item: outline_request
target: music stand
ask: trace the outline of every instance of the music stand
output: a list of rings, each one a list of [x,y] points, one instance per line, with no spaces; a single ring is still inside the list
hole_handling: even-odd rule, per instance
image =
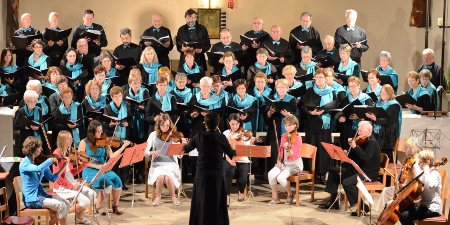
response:
[[[165,156],[175,156],[182,155],[184,154],[183,150],[183,146],[187,145],[184,143],[175,144],[171,143],[173,144],[169,144],[167,149],[165,153]],[[182,193],[187,200],[188,198],[182,186],[183,182],[182,181],[182,158],[180,158],[179,169],[180,167],[180,186],[178,189],[177,197],[179,201],[181,195]],[[175,207],[176,207],[175,203],[174,206]]]
[[[346,153],[339,147],[325,142],[321,142],[322,145],[325,149],[331,158],[337,160],[341,161],[340,165],[339,178],[339,190],[337,194],[336,198],[332,205],[327,209],[327,213],[329,211],[334,204],[338,201],[340,202],[340,197],[342,189],[342,162],[346,162],[352,165],[357,171],[359,173],[363,176],[366,180],[371,181],[367,176],[354,161],[349,158],[348,157]]]
[[[119,168],[122,168],[126,166],[131,166],[132,172],[132,197],[131,204],[130,221],[131,221],[133,206],[134,208],[135,198],[135,189],[134,191],[135,183],[135,177],[134,164],[143,160],[144,158],[145,149],[146,149],[148,143],[144,141],[144,143],[130,147],[126,148],[123,154],[122,160],[120,166],[119,164]],[[136,204],[138,204],[137,201]]]
[[[371,219],[371,212],[372,204],[374,204],[374,201],[372,195],[369,193],[361,179],[358,177],[360,176],[356,176],[357,180],[357,184],[356,185],[357,187],[364,197],[369,203],[369,224],[372,224]],[[361,214],[359,222],[361,222],[364,217],[364,214],[366,213],[361,213]],[[364,211],[364,204],[362,210]],[[362,202],[364,203],[364,201]]]
[[[252,157],[261,158],[265,158],[270,157],[271,153],[271,147],[269,146],[246,145],[236,145],[235,148],[237,157],[238,156],[248,156],[250,161],[249,170],[249,189],[247,193],[247,197],[241,205],[237,210],[239,210],[247,200],[250,197],[252,197],[254,201],[254,195],[252,191],[251,177],[252,173]]]

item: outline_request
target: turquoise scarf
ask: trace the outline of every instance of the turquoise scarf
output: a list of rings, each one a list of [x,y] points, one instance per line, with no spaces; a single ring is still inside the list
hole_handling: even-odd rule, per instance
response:
[[[47,69],[48,67],[46,60],[48,56],[44,54],[41,54],[38,60],[39,61],[34,62],[34,54],[31,54],[28,59],[28,64],[33,67],[35,68],[39,68],[40,71]]]
[[[388,66],[386,70],[383,71],[380,65],[376,68],[380,75],[387,75],[391,77],[394,87],[398,87],[398,76],[395,70],[389,66]]]
[[[110,69],[108,73],[106,74],[106,78],[108,78],[115,77],[117,72],[117,71],[114,67],[110,67]]]
[[[420,83],[420,86],[428,92],[431,98],[433,98],[433,96],[437,95],[436,91],[436,87],[430,82],[428,86],[427,87],[423,87]],[[440,100],[441,99],[437,98],[437,101],[435,105],[435,109],[438,110],[440,106]],[[432,103],[433,101],[433,99],[429,99],[431,100]]]
[[[233,73],[239,70],[237,66],[235,65],[233,65],[232,68],[232,72],[230,73]],[[228,74],[227,73],[225,66],[222,70],[222,75],[230,75]]]
[[[138,136],[141,140],[143,137],[145,132],[144,129],[144,113],[140,111],[137,107],[134,107],[133,118],[133,127],[136,127],[138,132]],[[128,93],[129,91],[129,97],[140,102],[143,101],[144,95],[144,91],[147,89],[141,88],[139,89],[137,94],[135,96],[131,87],[130,86]],[[155,96],[159,96],[160,95],[156,93]]]
[[[222,101],[225,101],[225,105],[228,105],[228,103],[230,95],[228,92],[222,89],[221,88],[220,95],[218,95],[218,96],[220,100],[214,104],[213,104],[212,108],[214,109],[223,107],[222,106]],[[212,96],[213,95],[217,95],[215,93],[211,91]]]
[[[128,117],[127,112],[127,102],[122,102],[119,109],[116,108],[116,106],[112,100],[109,104],[113,112],[118,115],[118,118],[119,122],[123,119],[127,118]],[[119,140],[125,140],[126,138],[126,127],[122,126],[122,124],[120,123],[117,128],[115,132],[115,135],[121,139]]]
[[[163,97],[160,96],[158,92],[156,92],[154,96],[155,96],[156,100],[162,102],[162,108],[160,108],[164,111],[170,111],[171,109],[171,97],[174,95],[172,95],[166,91]]]
[[[333,81],[331,87],[332,88],[335,90],[335,93],[340,93],[338,92],[346,91],[341,84],[340,84],[335,81]]]
[[[70,71],[72,72],[72,76],[70,77],[75,78],[76,78],[83,72],[82,68],[83,68],[82,64],[78,63],[77,63],[72,66],[67,62],[66,64],[66,68]]]
[[[39,107],[35,106],[34,108],[29,111],[28,108],[28,107],[25,103],[24,110],[25,114],[30,120],[33,115],[33,119],[32,120],[36,122],[40,122],[39,119],[39,110],[38,112]],[[41,139],[39,132],[39,130],[35,131],[34,132],[34,137]]]
[[[259,99],[256,111],[255,119],[255,123],[257,127],[259,126],[260,112],[259,107],[266,104],[265,97],[269,98],[268,97],[272,91],[272,89],[266,86],[264,87],[264,91],[260,94],[256,86],[253,88],[254,92],[254,96],[258,101]]]
[[[37,101],[37,104],[39,104],[42,111],[42,116],[46,116],[49,112],[49,107],[45,102],[45,101],[47,98],[46,96],[40,95]]]
[[[169,80],[169,81],[166,92],[170,92],[176,88],[176,85],[175,81],[171,80]]]
[[[402,117],[401,105],[394,99],[395,100],[389,100],[385,102],[387,103],[383,103],[383,101],[378,101],[376,105],[376,107],[382,107],[385,111],[390,106],[396,104],[400,107],[400,109],[398,117],[398,132],[397,137],[399,138],[401,133]],[[375,124],[374,122],[374,132],[378,134],[380,134],[379,133],[381,129],[381,125]]]
[[[358,99],[363,105],[366,100],[371,99],[371,97],[365,93],[363,93],[360,89],[357,98],[354,98],[353,97],[349,90],[347,90],[347,96],[350,103]],[[359,119],[357,120],[353,120],[352,123],[352,129],[355,130],[356,130],[360,121]]]
[[[278,102],[282,101],[280,102],[289,102],[293,99],[295,98],[292,95],[286,94],[282,100],[277,92],[272,96],[274,96],[274,100],[278,101]],[[280,131],[282,132],[278,135],[280,136],[284,134],[285,133],[286,133],[285,127],[282,123],[280,126]],[[284,117],[281,113],[281,121],[283,121]]]
[[[246,109],[252,106],[253,102],[257,99],[256,98],[246,93],[243,100],[242,100],[238,94],[235,94],[233,97],[233,101],[236,105],[238,108],[242,108]],[[251,120],[250,122],[245,122],[243,125],[244,129],[249,130],[253,130],[252,124]]]
[[[299,88],[302,86],[302,83],[298,81],[294,80],[294,82],[292,86],[288,88],[290,89],[288,90],[291,90]]]
[[[214,109],[214,104],[219,102],[221,100],[220,97],[212,93],[210,97],[206,99],[202,99],[202,97],[201,92],[199,92],[195,94],[197,101],[200,105],[208,107],[208,109]]]
[[[184,63],[183,66],[184,71],[188,74],[193,74],[200,73],[200,68],[196,62],[194,62],[194,64],[193,69],[189,69],[189,66],[188,68],[187,63]]]
[[[17,71],[18,67],[16,64],[12,64],[11,66],[2,66],[2,70],[6,73],[13,73]]]
[[[356,64],[357,66],[357,63],[350,58],[348,60],[347,66],[343,68],[342,67],[343,62],[341,59],[338,69],[338,71],[342,73],[345,72],[345,74],[350,76],[353,75],[354,69]]]
[[[158,75],[158,68],[162,65],[158,63],[151,63],[149,64],[146,63],[142,64],[145,71],[149,74],[147,83],[150,84],[156,83],[156,82]]]
[[[5,85],[0,83],[0,95],[3,96],[7,96],[8,95],[7,90],[6,92],[7,86]]]
[[[56,85],[52,84],[48,82],[45,82],[44,86],[55,91],[55,92],[59,91]]]
[[[78,117],[77,117],[78,112],[77,109],[79,105],[79,103],[72,101],[69,109],[66,109],[64,102],[61,102],[59,109],[62,115],[70,115],[70,120],[74,122],[75,121],[77,121]],[[77,148],[80,142],[80,140],[79,129],[77,128],[73,129],[72,130],[72,135],[74,140],[75,146],[75,148]]]
[[[262,66],[262,65],[258,63],[260,62],[256,62],[255,65],[257,68],[263,71],[265,70],[265,72],[266,76],[271,74],[272,73],[271,70],[271,65],[270,63],[266,61],[266,66]]]
[[[308,89],[314,86],[314,82],[310,81],[306,81],[305,83],[306,89]]]
[[[307,74],[314,74],[315,72],[315,67],[316,63],[312,61],[310,61],[310,63],[306,65],[307,64],[302,63],[304,62],[302,60],[300,63],[300,66],[307,69]]]
[[[89,96],[87,96],[87,100],[89,104],[90,105],[96,109],[96,110],[100,108],[105,108],[106,106],[106,97],[102,95],[101,95],[97,97],[99,98],[98,99],[97,102],[93,102],[95,101]]]
[[[419,85],[417,88],[417,89],[415,93],[411,93],[413,92],[412,88],[409,89],[406,94],[408,94],[412,96],[417,102],[418,98],[424,95],[429,95],[428,91],[427,90],[423,88]],[[409,110],[413,113],[415,113],[415,110]],[[431,99],[431,96],[430,97]]]
[[[183,103],[188,103],[192,97],[193,94],[192,93],[191,89],[187,87],[185,87],[184,90],[179,90],[178,88],[174,88],[174,93],[179,97],[183,99]]]
[[[101,95],[104,96],[108,95],[108,91],[111,85],[112,81],[109,79],[105,79],[103,82],[101,87],[102,93]]]
[[[314,84],[313,89],[314,91],[317,95],[321,95],[320,105],[318,106],[323,106],[333,101],[333,88],[330,87],[326,85],[325,86],[323,89],[321,89],[315,84]],[[322,121],[322,129],[330,129],[330,125],[331,117],[330,113],[328,113],[324,112],[320,117]]]
[[[366,93],[370,93],[374,92],[377,97],[378,98],[380,97],[380,93],[382,88],[382,86],[378,83],[376,88],[375,91],[373,91],[372,92],[371,87],[369,84],[366,89]]]

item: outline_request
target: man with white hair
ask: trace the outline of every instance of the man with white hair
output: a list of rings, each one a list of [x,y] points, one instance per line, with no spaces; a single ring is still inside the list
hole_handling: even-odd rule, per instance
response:
[[[327,35],[323,38],[322,43],[324,48],[317,53],[315,57],[315,59],[319,59],[329,56],[332,58],[335,63],[333,66],[334,68],[338,68],[340,62],[339,49],[335,48],[335,42],[334,37],[330,35]],[[320,64],[316,66],[323,67]]]
[[[349,44],[352,48],[350,56],[352,60],[356,62],[361,65],[361,61],[362,53],[368,51],[369,47],[365,31],[361,28],[355,25],[357,18],[357,13],[354,9],[350,9],[345,12],[346,24],[336,29],[335,36],[335,46],[338,50],[341,44]]]
[[[445,86],[444,83],[445,85],[444,77],[441,68],[441,66],[435,62],[434,52],[432,49],[428,48],[424,50],[423,49],[422,56],[423,63],[417,70],[418,73],[424,69],[428,69],[432,73],[432,77],[430,81],[436,88],[439,86]]]
[[[38,29],[31,27],[32,18],[30,13],[25,13],[23,14],[22,14],[20,22],[21,22],[22,27],[15,31],[13,35],[14,36],[25,36],[36,35],[41,33]],[[16,65],[19,67],[23,67],[25,61],[33,52],[30,46],[27,46],[26,49],[16,49],[14,45],[11,44],[11,48],[16,55]]]
[[[351,147],[348,153],[348,157],[356,163],[371,181],[378,179],[378,173],[380,166],[381,155],[378,143],[372,134],[373,127],[369,121],[361,121],[358,125],[358,137],[367,138],[367,141],[359,146],[357,146],[353,138],[349,138],[348,141]],[[363,181],[366,179],[352,167],[342,167],[342,184],[346,195],[351,206],[355,206],[358,201],[358,190],[356,186],[357,182],[356,175]],[[337,196],[338,188],[340,181],[340,167],[334,167],[329,171],[328,178],[326,182],[325,191],[332,195],[327,203],[319,205],[319,208],[324,209],[333,208],[331,209],[339,210],[339,202],[334,202]],[[364,205],[364,210],[368,213],[369,208]],[[350,215],[357,216],[357,212],[354,212]]]
[[[69,39],[65,38],[62,40],[47,40],[45,39],[46,35],[45,36],[46,31],[42,32],[43,40],[46,45],[43,50],[44,54],[48,55],[51,59],[52,63],[52,66],[57,66],[58,68],[60,64],[62,59],[65,52],[68,48],[68,40]],[[50,12],[48,20],[50,24],[49,30],[58,31],[62,31],[59,27],[59,17],[58,13],[54,12]]]

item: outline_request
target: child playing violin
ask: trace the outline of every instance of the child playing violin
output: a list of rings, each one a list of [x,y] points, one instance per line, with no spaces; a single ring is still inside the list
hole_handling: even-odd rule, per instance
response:
[[[244,190],[247,184],[247,179],[249,172],[250,166],[249,168],[250,161],[248,157],[244,156],[237,156],[231,159],[226,155],[226,159],[223,164],[224,176],[226,182],[227,202],[228,206],[230,202],[230,194],[232,182],[235,173],[236,171],[237,177],[237,183],[239,191],[238,202],[244,202]],[[240,145],[252,145],[255,141],[255,137],[252,137],[250,130],[250,135],[244,133],[243,124],[239,114],[231,113],[228,118],[230,129],[223,132],[223,133],[227,138],[231,146]]]
[[[166,184],[170,194],[174,205],[176,206],[181,205],[174,190],[179,188],[181,184],[181,174],[179,169],[177,156],[165,156],[168,146],[173,143],[173,141],[168,134],[172,134],[176,131],[176,127],[171,120],[169,114],[163,114],[156,120],[155,129],[149,136],[147,142],[148,144],[145,151],[145,156],[152,156],[152,161],[150,169],[149,167],[148,185],[153,185],[156,181],[156,197],[152,204],[154,206],[158,206],[161,200],[161,193],[164,186]],[[186,139],[181,138],[182,142],[187,143]],[[165,136],[165,140],[161,137]]]
[[[65,130],[63,130],[58,133],[57,144],[58,148],[54,150],[53,155],[67,158],[67,167],[63,168],[64,164],[53,165],[53,171],[58,171],[63,169],[62,173],[53,185],[53,190],[60,198],[67,199],[71,198],[73,202],[79,202],[70,208],[69,213],[76,212],[77,221],[84,224],[91,224],[91,221],[87,220],[83,215],[85,211],[90,205],[90,200],[96,198],[96,192],[89,188],[85,186],[81,186],[80,182],[73,177],[79,173],[81,176],[81,171],[86,168],[86,164],[80,162],[72,163],[69,157],[69,152],[71,148],[73,139],[71,133]],[[82,190],[77,198],[77,195],[80,188],[82,188]]]
[[[278,195],[277,181],[284,187],[287,193],[287,198],[285,202],[288,205],[293,203],[293,199],[294,197],[291,189],[286,179],[291,175],[300,173],[303,169],[303,162],[301,156],[302,140],[300,136],[298,135],[297,130],[299,126],[299,122],[297,118],[293,115],[287,115],[283,120],[286,132],[282,135],[280,144],[278,154],[277,164],[270,170],[268,174],[268,178],[272,193],[272,199],[266,205],[270,206],[276,204],[280,202]]]

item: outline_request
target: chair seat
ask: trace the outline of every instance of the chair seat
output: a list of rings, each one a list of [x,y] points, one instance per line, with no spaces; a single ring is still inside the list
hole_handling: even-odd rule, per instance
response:
[[[384,189],[385,185],[382,183],[378,181],[373,181],[371,182],[364,182],[364,184],[367,190],[380,190]]]
[[[35,221],[32,217],[26,216],[11,216],[4,218],[3,223],[9,224],[24,225],[30,225],[34,223]]]
[[[441,215],[439,216],[433,217],[424,219],[423,221],[426,222],[424,221],[429,222],[445,222],[448,220],[445,217],[445,215]]]
[[[311,172],[309,171],[301,171],[299,175],[304,175],[311,174]]]
[[[402,168],[402,165],[400,164],[389,163],[387,167],[387,169],[393,169],[391,170],[395,169],[399,169],[398,170]]]

